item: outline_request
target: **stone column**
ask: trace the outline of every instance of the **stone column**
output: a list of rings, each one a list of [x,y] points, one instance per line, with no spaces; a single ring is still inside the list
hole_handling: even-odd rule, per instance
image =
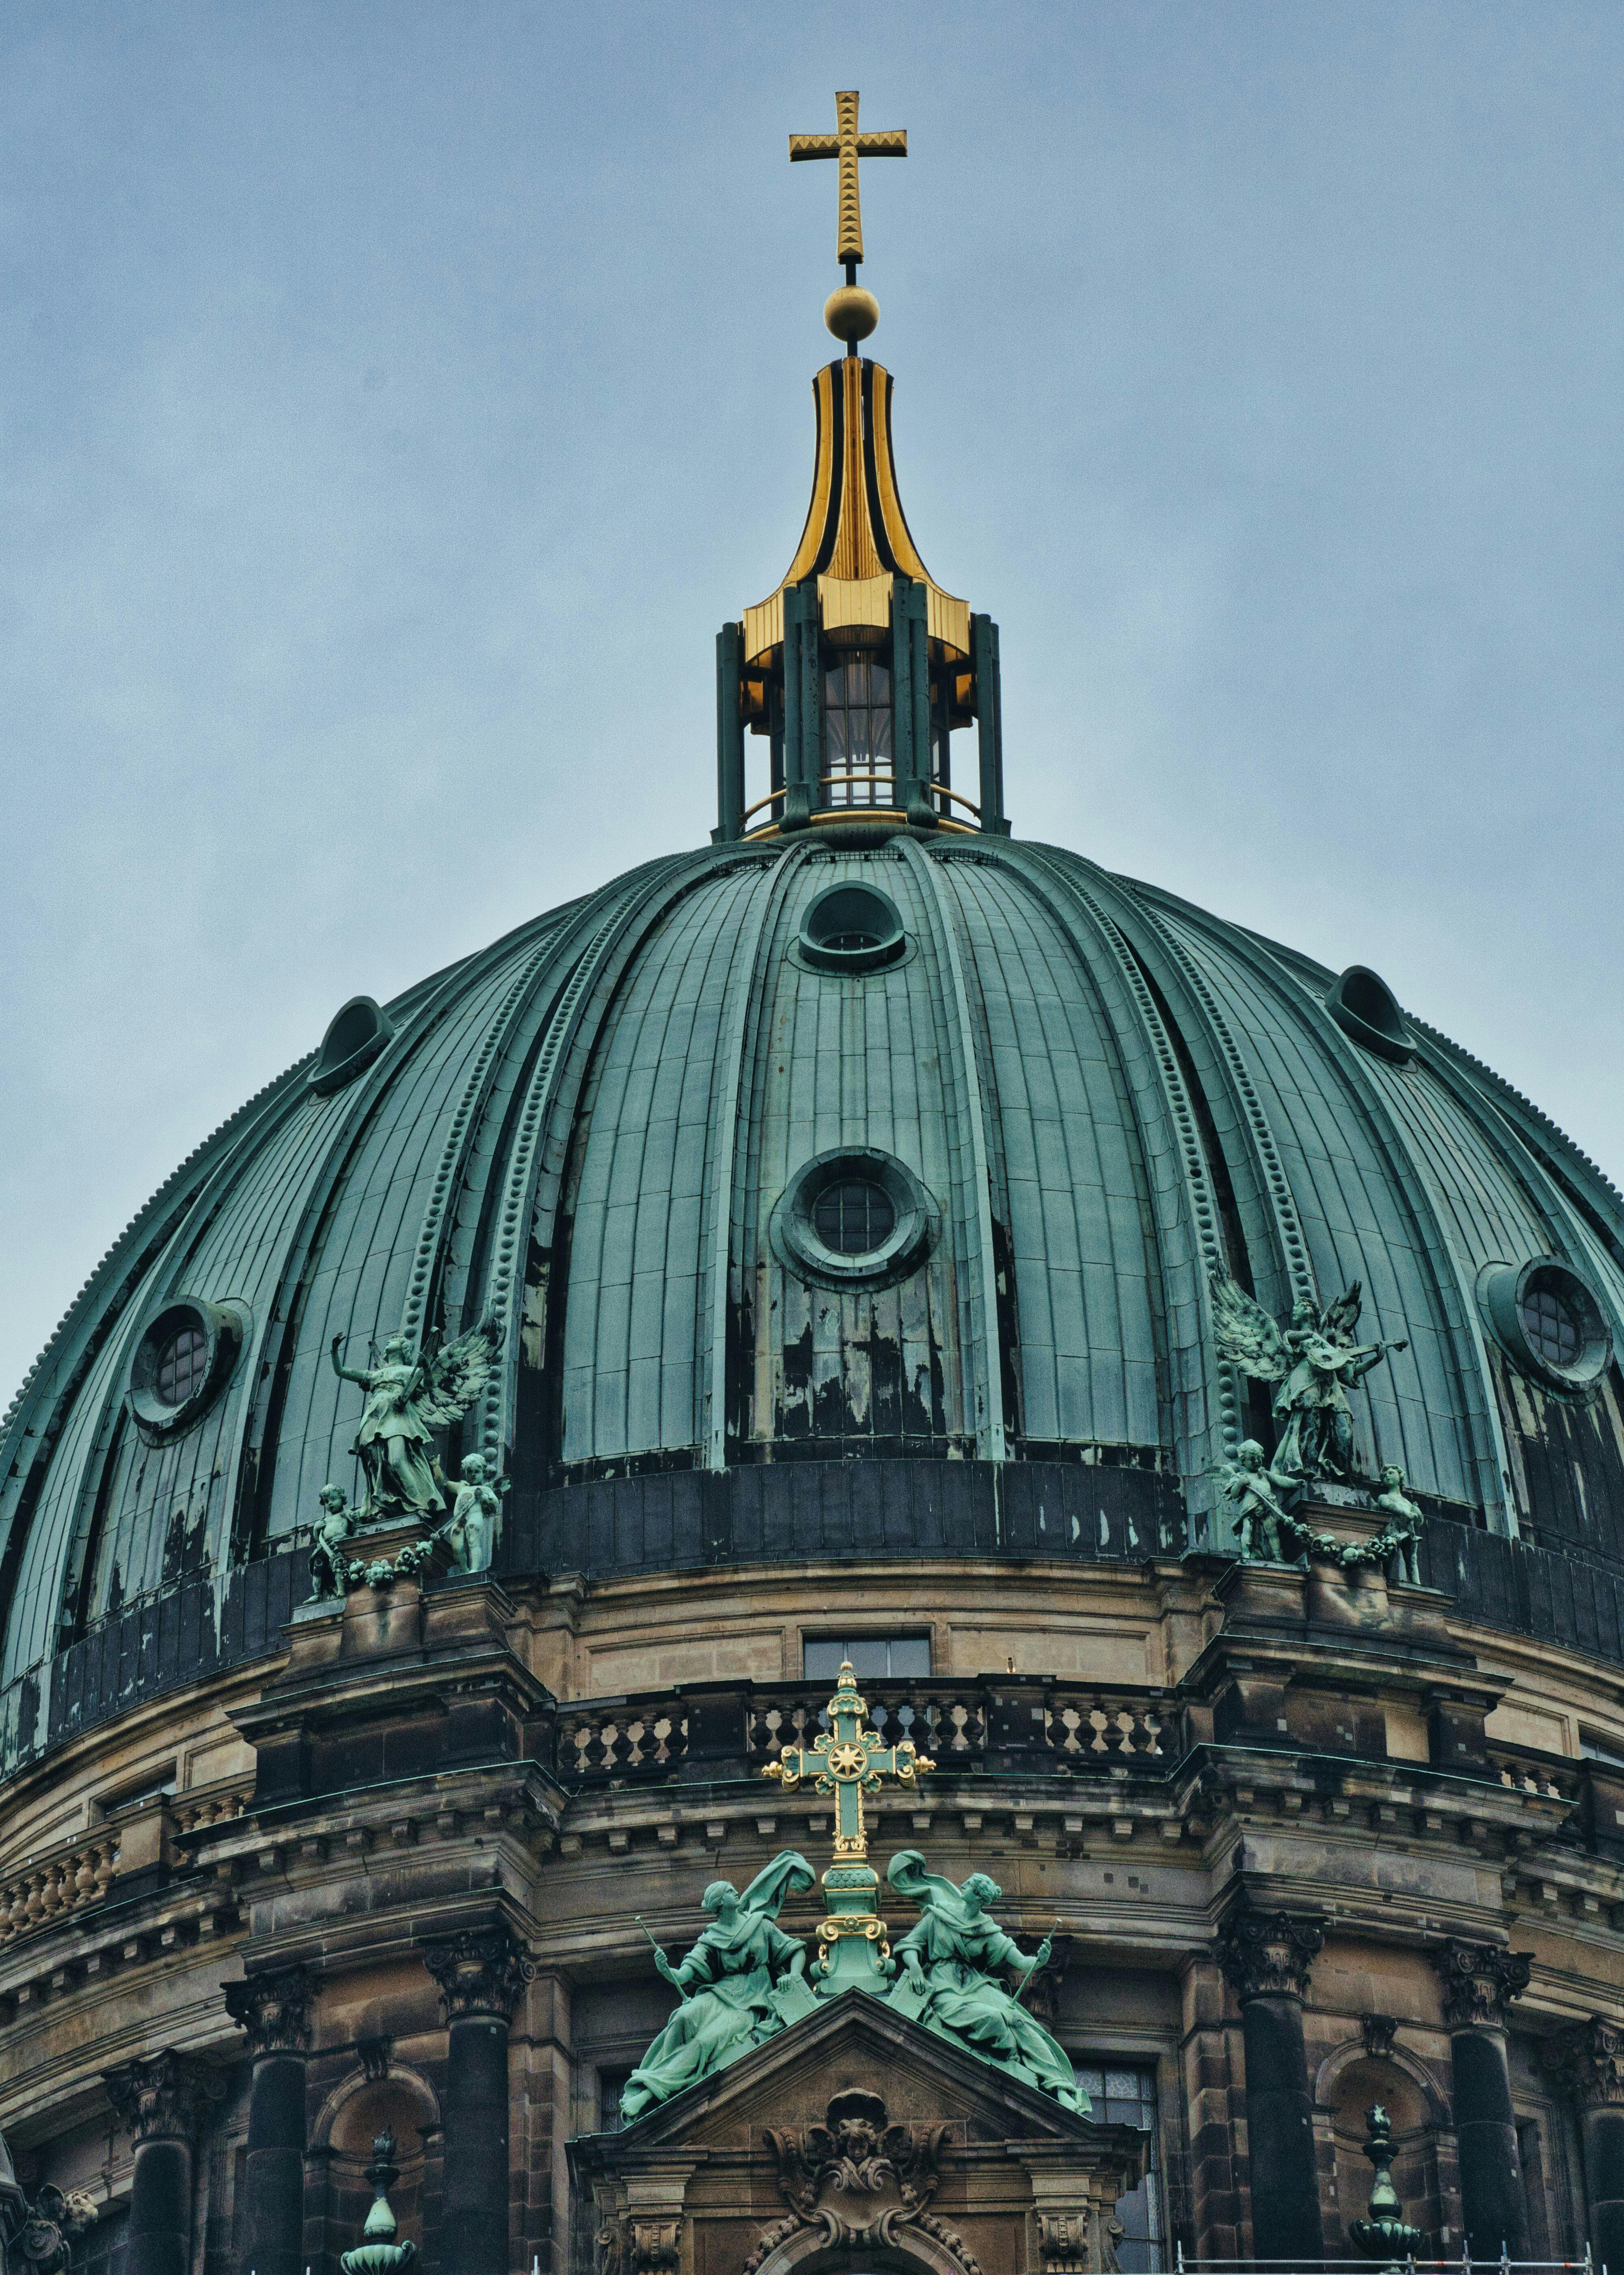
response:
[[[1452,1939],[1432,1954],[1441,1981],[1444,2020],[1451,2034],[1453,2093],[1467,2250],[1473,2258],[1499,2259],[1503,2247],[1513,2261],[1530,2257],[1528,2218],[1512,2102],[1505,2025],[1509,2001],[1528,1986],[1531,1960],[1499,1946]]]
[[[219,2096],[220,2087],[193,2058],[170,2050],[125,2064],[104,2076],[114,2110],[135,2140],[132,2194],[124,2261],[125,2275],[190,2275],[194,2139],[208,2104]]]
[[[240,2265],[244,2275],[299,2275],[304,2264],[306,2053],[310,2040],[309,2014],[316,1978],[307,1968],[268,1970],[223,1986],[227,2012],[247,2031],[253,2066],[241,2226]]]
[[[1560,2032],[1544,2050],[1547,2073],[1577,2105],[1584,2167],[1591,2254],[1596,2265],[1624,2271],[1624,2030],[1595,2015],[1590,2021]]]
[[[1241,2004],[1246,2070],[1246,2104],[1253,2257],[1306,2264],[1324,2256],[1316,2148],[1303,2014],[1311,1961],[1322,1946],[1322,1923],[1308,1916],[1241,1904],[1230,1912],[1219,1931],[1218,1961]]]
[[[444,2196],[441,2263],[447,2275],[508,2275],[510,2178],[508,2057],[510,2018],[525,1982],[535,1971],[503,1926],[466,1931],[424,1947],[424,1961],[440,1988],[449,2035],[444,2109]]]

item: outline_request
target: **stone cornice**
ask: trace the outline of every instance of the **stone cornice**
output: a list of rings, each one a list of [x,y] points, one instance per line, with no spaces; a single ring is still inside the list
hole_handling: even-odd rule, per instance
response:
[[[1444,2021],[1451,2030],[1505,2027],[1510,2002],[1529,1986],[1531,1965],[1530,1954],[1513,1953],[1500,1946],[1452,1939],[1432,1954],[1432,1962],[1441,1980]]]
[[[422,1947],[424,1964],[439,1985],[447,2023],[473,2014],[510,2018],[525,1985],[536,1970],[505,1928],[500,1924],[463,1931]]]
[[[1243,2003],[1261,1996],[1288,1996],[1302,1999],[1306,1994],[1311,1961],[1322,1946],[1324,1922],[1318,1916],[1242,1904],[1230,1911],[1220,1927],[1216,1955],[1224,1976]]]
[[[243,1982],[227,1982],[222,1988],[227,2012],[247,2032],[250,2052],[255,2056],[276,2052],[304,2052],[310,2045],[310,2012],[320,1980],[313,1970],[301,1966],[249,1974]]]

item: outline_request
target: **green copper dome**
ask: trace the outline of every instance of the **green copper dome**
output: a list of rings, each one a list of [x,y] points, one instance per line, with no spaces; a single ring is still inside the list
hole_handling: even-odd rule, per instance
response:
[[[491,1314],[503,1339],[494,1376],[444,1451],[491,1455],[513,1479],[498,1568],[602,1571],[820,1553],[992,1553],[1143,1558],[1214,1539],[1212,1468],[1257,1428],[1257,1390],[1218,1357],[1210,1281],[1228,1274],[1276,1316],[1363,1283],[1363,1336],[1404,1342],[1353,1394],[1356,1469],[1397,1462],[1431,1516],[1434,1557],[1471,1535],[1522,1536],[1598,1584],[1624,1569],[1624,1426],[1613,1350],[1624,1322],[1624,1208],[1600,1175],[1544,1117],[1411,1014],[1386,1023],[1374,973],[1343,989],[1310,961],[1061,850],[866,825],[669,858],[542,918],[388,1006],[344,1007],[344,1032],[241,1110],[156,1195],[84,1289],[7,1417],[0,1514],[11,1742],[37,1742],[49,1682],[185,1590],[207,1654],[261,1582],[308,1526],[326,1481],[353,1485],[357,1395],[329,1366],[329,1345],[453,1335]],[[101,1673],[97,1712],[142,1674]]]

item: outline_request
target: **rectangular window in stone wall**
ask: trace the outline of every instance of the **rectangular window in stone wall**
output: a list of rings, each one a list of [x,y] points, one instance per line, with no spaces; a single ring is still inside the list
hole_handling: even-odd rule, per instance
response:
[[[1145,2179],[1116,2203],[1116,2214],[1125,2231],[1117,2249],[1123,2275],[1153,2275],[1167,2265],[1156,2105],[1156,2074],[1153,2066],[1097,2063],[1083,2056],[1073,2062],[1077,2082],[1091,2098],[1095,2121],[1131,2126],[1149,2135],[1149,2155]]]
[[[807,1637],[804,1644],[804,1673],[806,1679],[836,1680],[842,1663],[849,1659],[858,1680],[878,1680],[928,1676],[931,1673],[929,1636],[918,1635],[894,1636]]]

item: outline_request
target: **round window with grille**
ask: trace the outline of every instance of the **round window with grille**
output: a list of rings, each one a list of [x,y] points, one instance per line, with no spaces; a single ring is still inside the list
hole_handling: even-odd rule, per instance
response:
[[[798,1278],[828,1288],[883,1287],[907,1276],[925,1261],[939,1234],[940,1215],[933,1200],[912,1170],[896,1158],[872,1149],[839,1150],[819,1155],[796,1173],[772,1213],[768,1236],[778,1260]]]
[[[809,904],[801,925],[797,945],[801,960],[815,969],[857,973],[882,969],[903,959],[909,945],[897,909],[888,896],[865,882],[842,882],[824,889]]]
[[[1499,1345],[1527,1372],[1558,1391],[1584,1394],[1597,1384],[1612,1359],[1613,1339],[1598,1296],[1582,1276],[1559,1259],[1541,1257],[1520,1266],[1505,1264],[1488,1266],[1479,1278],[1480,1300]]]
[[[242,1322],[236,1309],[188,1297],[167,1299],[151,1314],[138,1339],[130,1372],[129,1402],[143,1434],[149,1439],[173,1435],[189,1427],[204,1413],[230,1376],[242,1338]]]

